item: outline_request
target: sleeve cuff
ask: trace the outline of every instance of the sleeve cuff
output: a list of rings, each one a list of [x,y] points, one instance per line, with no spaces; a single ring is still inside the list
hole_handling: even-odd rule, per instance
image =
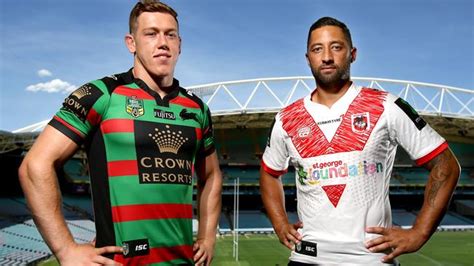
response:
[[[76,144],[81,145],[83,141],[84,137],[84,135],[79,131],[70,125],[65,121],[59,117],[58,116],[54,116],[54,117],[48,124],[56,129],[68,137],[76,143]]]
[[[271,175],[275,177],[278,177],[286,173],[287,173],[288,169],[280,170],[275,170],[266,165],[264,161],[262,159],[261,164],[261,166],[265,172],[266,172]]]
[[[428,162],[434,158],[449,147],[447,142],[446,141],[444,142],[432,151],[426,155],[420,158],[415,161],[416,165],[421,166]]]

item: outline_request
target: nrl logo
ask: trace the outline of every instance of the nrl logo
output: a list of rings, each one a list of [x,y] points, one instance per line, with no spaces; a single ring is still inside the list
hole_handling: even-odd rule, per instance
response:
[[[302,248],[302,245],[300,241],[297,245],[296,243],[296,251],[300,252]]]
[[[351,116],[351,120],[352,130],[354,132],[358,132],[358,133],[366,131],[370,129],[370,116],[369,112],[365,112],[365,113],[354,114]]]
[[[123,243],[123,247],[122,245],[123,251],[123,255],[126,256],[128,255],[130,250],[129,249],[129,244],[127,243]]]
[[[130,96],[132,97],[127,97],[126,102],[126,112],[131,115],[131,116],[136,118],[141,116],[144,115],[144,105],[143,100],[139,99],[138,100],[136,96]]]
[[[297,133],[299,138],[308,138],[306,137],[310,136],[311,131],[310,127],[304,127],[299,129],[298,129]]]

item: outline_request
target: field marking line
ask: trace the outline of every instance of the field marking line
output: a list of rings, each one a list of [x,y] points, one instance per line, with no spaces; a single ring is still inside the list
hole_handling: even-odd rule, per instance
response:
[[[423,258],[428,260],[436,265],[442,266],[443,264],[434,259],[430,258],[430,257],[417,252],[415,254]]]

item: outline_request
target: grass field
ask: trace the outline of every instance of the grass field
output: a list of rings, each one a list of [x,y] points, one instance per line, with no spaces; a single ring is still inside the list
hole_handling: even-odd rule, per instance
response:
[[[471,266],[474,265],[474,231],[465,231],[463,232],[439,232],[435,233],[428,243],[422,249],[415,253],[400,256],[399,260],[402,266],[411,265],[467,265]],[[221,237],[217,242],[216,248],[216,252],[213,265],[223,266],[240,265],[267,265],[271,266],[288,264],[289,251],[279,243],[276,235],[252,235],[250,236],[240,236],[239,241],[239,262],[237,263],[232,257],[232,236]]]
[[[279,243],[276,235],[241,235],[239,239],[239,263],[233,259],[232,239],[231,235],[220,237],[217,241],[214,260],[212,265],[221,266],[235,266],[239,265],[244,266],[248,265],[265,266],[287,265],[289,255],[289,251]],[[465,265],[474,266],[474,231],[465,231],[463,232],[439,232],[435,233],[428,243],[422,249],[415,253],[400,256],[399,260],[402,266],[413,265],[435,265],[451,265],[449,266]],[[54,260],[50,260],[40,265],[45,266],[53,266],[58,264]]]

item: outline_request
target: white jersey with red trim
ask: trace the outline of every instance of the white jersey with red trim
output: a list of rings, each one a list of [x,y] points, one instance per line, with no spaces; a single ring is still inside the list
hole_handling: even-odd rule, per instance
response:
[[[381,264],[382,253],[372,253],[365,248],[365,242],[377,236],[365,232],[365,228],[375,226],[390,227],[392,223],[389,196],[389,183],[397,146],[401,145],[418,165],[426,163],[448,147],[446,141],[429,126],[410,105],[400,98],[383,91],[359,87],[353,84],[344,95],[331,108],[311,101],[311,95],[297,101],[282,110],[277,114],[262,161],[262,167],[269,173],[275,176],[283,174],[290,164],[295,166],[298,203],[298,215],[304,226],[300,231],[304,240],[316,244],[316,253],[292,252],[290,260],[313,264],[353,264],[374,265]]]

